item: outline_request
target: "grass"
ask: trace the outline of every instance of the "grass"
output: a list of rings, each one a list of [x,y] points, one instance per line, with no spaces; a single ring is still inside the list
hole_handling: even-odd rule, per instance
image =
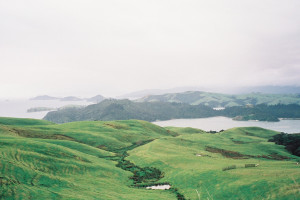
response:
[[[153,142],[129,151],[130,156],[127,158],[132,162],[141,166],[151,165],[165,172],[165,176],[162,181],[168,182],[179,189],[180,192],[188,199],[198,199],[197,189],[201,199],[299,199],[300,195],[299,191],[300,175],[299,167],[295,163],[300,159],[288,153],[283,147],[266,141],[273,135],[278,133],[277,132],[254,127],[252,128],[237,128],[214,134],[201,134],[197,133],[193,134],[183,134],[175,138],[164,138],[158,139]],[[236,154],[225,156],[219,152],[207,151],[207,145],[217,149],[229,152],[235,152],[246,157],[242,159],[235,159]],[[291,158],[287,160],[278,160],[274,157],[270,157],[271,153],[280,156]],[[259,166],[254,168],[245,168],[245,164],[254,164],[259,164]],[[221,171],[230,167],[229,171]],[[234,143],[235,139],[241,143]],[[176,127],[171,130],[176,131]]]
[[[243,128],[236,128],[213,134],[198,129],[169,127],[163,128],[147,122],[135,120],[117,121],[95,121],[75,122],[57,125],[43,120],[0,118],[0,199],[150,199],[238,199],[300,199],[300,175],[299,166],[295,164],[300,159],[286,151],[284,147],[267,141],[278,132],[255,127]],[[133,186],[151,184],[170,183],[172,189],[168,191],[147,190]],[[260,164],[256,167],[245,167],[246,164]],[[236,154],[243,158],[236,159]]]
[[[37,125],[50,125],[54,124],[54,123],[44,120],[28,119],[18,118],[2,117],[0,119],[0,125],[9,125],[20,126]]]
[[[170,192],[156,191],[135,188],[131,187],[133,181],[129,179],[133,174],[120,168],[116,167],[117,162],[110,159],[117,156],[115,151],[121,148],[128,147],[140,140],[153,139],[159,137],[170,137],[168,131],[152,124],[140,121],[108,122],[82,122],[59,125],[48,123],[42,126],[40,120],[16,119],[14,126],[11,118],[9,123],[1,123],[0,128],[0,199],[154,199],[176,199],[176,195]],[[106,144],[111,151],[107,151],[98,147],[101,144]],[[0,123],[8,120],[0,118]],[[107,145],[116,141],[111,147]],[[64,137],[53,137],[57,135],[66,136]],[[126,137],[126,140],[121,140]]]

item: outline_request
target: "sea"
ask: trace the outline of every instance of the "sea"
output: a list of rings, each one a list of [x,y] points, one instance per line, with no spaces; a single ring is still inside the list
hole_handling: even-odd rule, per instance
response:
[[[203,118],[191,119],[175,119],[164,121],[157,121],[152,123],[164,127],[168,126],[181,127],[189,127],[201,129],[207,131],[217,131],[224,130],[236,127],[260,127],[286,133],[300,133],[300,120],[281,119],[279,122],[252,121],[236,121],[227,117],[223,117],[218,117]]]
[[[9,117],[24,118],[28,118],[41,119],[50,111],[32,112],[27,112],[28,109],[38,107],[60,108],[66,106],[76,106],[81,105],[79,106],[92,104],[92,102],[84,101],[72,101],[50,100],[40,100],[20,99],[4,99],[0,100],[0,117]]]
[[[157,121],[152,123],[164,127],[168,126],[183,127],[189,127],[201,129],[207,131],[217,131],[224,130],[235,127],[260,127],[286,133],[300,133],[300,120],[295,120],[283,119],[278,122],[249,121],[236,121],[226,117],[213,117],[209,118],[185,119],[175,119],[164,121]],[[92,102],[84,101],[72,101],[50,100],[40,100],[18,99],[2,99],[0,102],[0,117],[7,117],[26,118],[41,119],[50,111],[32,112],[26,112],[30,108],[39,107],[43,107],[60,108],[66,106],[72,106],[76,105],[85,106],[92,104]]]

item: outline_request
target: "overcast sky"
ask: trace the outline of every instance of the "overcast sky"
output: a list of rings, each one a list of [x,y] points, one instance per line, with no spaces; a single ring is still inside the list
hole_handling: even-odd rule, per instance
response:
[[[107,96],[119,95],[138,90],[154,88],[162,89],[186,86],[196,86],[215,87],[271,85],[300,85],[300,0],[294,0],[179,0],[79,0],[0,0],[0,97],[34,96],[44,94],[64,96],[68,95],[89,96],[100,94]]]

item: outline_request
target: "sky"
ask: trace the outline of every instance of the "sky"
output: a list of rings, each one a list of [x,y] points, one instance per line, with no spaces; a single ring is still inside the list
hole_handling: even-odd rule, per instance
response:
[[[87,0],[83,1],[75,0],[0,0],[0,97],[29,97],[46,94],[60,96],[74,95],[84,97],[98,94],[113,96],[144,89],[162,89],[191,86],[210,87],[235,87],[269,85],[300,85],[300,0],[294,0],[195,0]]]

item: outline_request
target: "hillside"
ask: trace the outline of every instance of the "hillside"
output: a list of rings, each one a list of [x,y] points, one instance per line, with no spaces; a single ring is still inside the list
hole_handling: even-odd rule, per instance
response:
[[[136,99],[151,95],[161,95],[169,93],[181,93],[189,91],[209,91],[215,93],[236,94],[262,93],[269,94],[300,94],[300,87],[298,86],[294,86],[290,85],[286,86],[282,86],[276,85],[278,86],[270,85],[261,86],[247,87],[240,87],[235,85],[235,86],[227,88],[221,87],[214,87],[216,88],[210,87],[179,87],[167,89],[150,89],[137,91],[125,94],[118,97],[116,98],[121,98]]]
[[[152,95],[144,97],[135,101],[140,102],[166,102],[187,103],[193,105],[204,105],[212,107],[225,107],[240,106],[244,106],[248,104],[256,105],[261,104],[273,105],[280,104],[300,104],[300,98],[299,94],[265,94],[259,93],[243,94],[233,95],[217,93],[212,93],[196,91],[188,91],[190,92],[176,93],[172,93],[160,95]]]
[[[216,110],[204,105],[192,105],[181,103],[157,102],[135,102],[128,100],[120,100],[108,99],[99,103],[80,108],[72,107],[50,112],[43,119],[58,123],[63,123],[75,121],[111,120],[122,120],[135,119],[149,121],[164,120],[184,118],[201,118],[217,116],[223,116],[233,118],[237,120],[249,120],[272,121],[279,121],[279,118],[300,118],[300,105],[293,104],[285,105],[280,104],[267,106],[269,105],[262,104],[254,106],[239,106],[229,107],[223,110]]]
[[[131,187],[133,183],[130,179],[132,173],[116,166],[127,148],[130,149],[146,141],[161,137],[172,137],[173,134],[164,129],[146,122],[138,121],[106,122],[80,122],[61,125],[57,125],[38,120],[16,119],[0,118],[0,199],[95,199],[168,199],[176,199],[176,195],[170,192],[153,191]]]
[[[46,95],[39,95],[41,96],[37,96],[29,99],[32,100],[57,100],[61,98],[55,97],[54,97]]]
[[[240,106],[228,107],[223,110],[222,110],[215,112],[222,116],[230,117],[236,120],[242,120],[246,121],[249,120],[270,121],[279,121],[279,118],[300,118],[300,105],[294,104],[290,104],[286,105],[282,104],[272,105],[258,104],[260,105],[250,106]]]
[[[81,98],[74,96],[58,97],[54,97],[46,95],[40,95],[42,96],[37,96],[29,99],[32,100],[52,100],[69,101],[86,101],[91,102],[98,103],[104,100],[105,98],[105,97],[101,95],[97,95],[89,98]]]
[[[99,121],[75,122],[58,125],[46,121],[38,120],[7,118],[0,118],[0,199],[7,199],[125,199],[139,199],[143,200],[160,199],[169,200],[200,199],[218,199],[300,199],[299,189],[300,175],[299,166],[295,164],[300,158],[292,155],[283,146],[267,141],[275,136],[277,132],[254,127],[244,128],[236,128],[213,134],[207,133],[199,129],[183,128],[163,128],[144,121],[129,120],[125,121]],[[171,184],[171,190],[147,190],[142,186],[158,184]],[[253,168],[253,164],[260,164]]]
[[[213,116],[214,110],[208,107],[199,105],[195,106],[185,104],[171,103],[157,102],[151,103],[153,102],[135,102],[128,100],[122,100],[108,99],[96,104],[90,105],[86,107],[82,108],[70,108],[62,109],[57,111],[49,112],[43,119],[51,121],[58,123],[62,123],[74,121],[82,121],[105,120],[119,120],[136,119],[148,121],[165,120],[176,118],[191,118],[208,117]]]
[[[128,159],[140,166],[146,166],[150,165],[165,172],[165,177],[160,181],[167,182],[178,188],[187,199],[250,199],[300,199],[299,187],[300,175],[299,167],[296,163],[299,159],[291,155],[282,147],[266,141],[276,132],[266,130],[259,128],[252,127],[250,128],[235,128],[219,133],[214,134],[204,133],[200,134],[190,130],[179,129],[180,136],[173,138],[165,138],[159,139],[130,151]],[[171,129],[176,132],[176,127]]]

